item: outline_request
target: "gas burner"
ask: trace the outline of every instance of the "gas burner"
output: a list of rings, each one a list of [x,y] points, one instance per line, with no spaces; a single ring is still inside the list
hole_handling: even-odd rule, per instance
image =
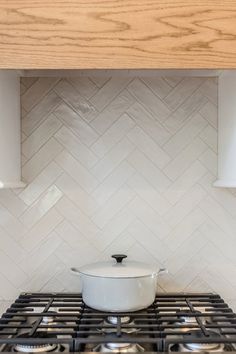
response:
[[[199,315],[207,313],[205,311],[203,312],[198,310],[194,311],[180,309],[176,311],[177,317],[176,321],[173,323],[177,326],[177,330],[179,330],[183,332],[188,332],[189,330],[189,325],[193,327],[194,326],[196,326],[197,329],[199,326],[199,320],[204,325],[210,324],[211,323],[211,319],[209,317],[205,316],[196,316],[194,315]]]
[[[101,332],[107,334],[111,333],[115,333],[117,330],[117,326],[121,326],[121,332],[126,334],[137,333],[140,329],[141,328],[136,328],[135,325],[134,321],[128,316],[109,316],[105,318],[102,325],[102,329],[97,329]],[[124,327],[124,325],[128,325],[130,327]],[[110,325],[113,325],[109,327],[106,327]]]
[[[116,325],[120,322],[122,324],[128,324],[131,320],[129,316],[107,316],[105,322],[106,322],[110,324]]]
[[[197,322],[196,317],[192,316],[188,316],[188,314],[193,315],[192,311],[188,310],[180,310],[176,311],[176,312],[178,316],[178,320],[175,322],[177,322],[184,325],[187,324],[197,324]],[[183,312],[186,314],[182,315],[178,315],[178,312]],[[194,314],[201,314],[201,312],[199,311],[195,311]]]
[[[190,343],[183,343],[179,344],[179,350],[177,351],[184,352],[224,352],[226,347],[225,344],[219,343],[214,343],[214,338],[220,338],[220,334],[216,332],[212,331],[207,331],[207,333],[210,339],[210,343],[195,343],[194,340],[199,339],[204,339],[205,341],[206,337],[202,332],[201,330],[193,330],[189,331],[188,341],[190,341]]]
[[[116,313],[96,311],[89,307],[83,302],[82,295],[77,293],[24,293],[9,307],[0,320],[0,352],[37,353],[41,354],[49,352],[92,352],[122,353],[153,352],[157,353],[164,352],[211,352],[236,351],[236,316],[219,295],[215,294],[164,294],[157,294],[154,303],[146,309],[134,312]]]
[[[145,350],[142,346],[136,343],[102,343],[104,344],[100,344],[93,349],[94,352],[102,352],[121,353],[131,353],[144,352]]]
[[[66,327],[66,323],[64,322],[59,322],[59,318],[53,315],[57,314],[57,312],[53,311],[49,311],[51,312],[46,312],[48,313],[44,316],[43,317],[41,322],[40,325],[44,326],[42,329],[42,331],[44,331],[50,332],[55,331],[55,328],[58,332],[58,328],[55,327],[60,326]]]
[[[55,344],[45,344],[39,345],[33,344],[35,345],[23,344],[18,344],[14,346],[13,351],[17,352],[26,353],[36,353],[49,352],[56,351],[57,347],[57,345]]]
[[[17,338],[31,340],[30,343],[24,342],[26,343],[17,343],[17,344],[13,346],[12,351],[16,352],[27,353],[40,353],[44,352],[63,351],[58,344],[53,344],[46,343],[40,344],[33,344],[33,340],[36,339],[43,339],[48,338],[48,334],[46,333],[38,333],[37,335],[31,336],[28,334],[22,334],[17,337]]]
[[[54,322],[58,323],[56,322],[56,318],[55,316],[51,316],[57,314],[57,312],[53,311],[49,311],[51,312],[46,312],[48,313],[44,316],[43,317],[41,323],[43,325],[51,325],[56,323]]]

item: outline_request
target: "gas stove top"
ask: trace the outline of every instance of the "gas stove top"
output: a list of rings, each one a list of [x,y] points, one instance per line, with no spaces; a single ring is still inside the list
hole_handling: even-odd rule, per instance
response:
[[[215,352],[236,351],[236,316],[219,295],[213,294],[158,294],[153,304],[145,310],[127,313],[109,313],[97,311],[88,307],[83,303],[81,294],[69,293],[23,293],[0,318],[0,351],[5,352],[37,353],[48,352],[111,352],[115,353],[150,352]]]

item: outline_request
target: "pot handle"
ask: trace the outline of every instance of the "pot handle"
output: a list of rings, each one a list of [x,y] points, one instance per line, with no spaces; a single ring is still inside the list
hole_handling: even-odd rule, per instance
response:
[[[164,268],[160,268],[157,272],[158,277],[159,275],[168,274],[168,272],[169,274],[168,269]]]
[[[111,257],[116,259],[117,263],[122,263],[123,259],[127,258],[127,255],[119,254],[114,254],[116,255],[112,255]]]
[[[70,269],[71,273],[74,275],[78,276],[80,274],[79,270],[73,267],[71,268]]]

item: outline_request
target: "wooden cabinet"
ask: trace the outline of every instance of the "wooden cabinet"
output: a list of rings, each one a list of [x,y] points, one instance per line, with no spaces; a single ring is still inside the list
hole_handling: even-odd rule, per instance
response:
[[[236,68],[236,0],[90,0],[0,0],[0,68],[39,69],[43,68],[54,69],[121,68]]]

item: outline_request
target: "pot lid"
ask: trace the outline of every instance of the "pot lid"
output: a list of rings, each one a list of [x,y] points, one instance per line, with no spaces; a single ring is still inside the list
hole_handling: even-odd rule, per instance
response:
[[[144,277],[153,275],[157,274],[157,270],[147,264],[139,262],[131,261],[124,261],[122,260],[128,257],[125,255],[111,255],[116,261],[100,262],[94,263],[83,267],[78,271],[81,273],[87,275],[99,277],[114,278],[127,278]]]

